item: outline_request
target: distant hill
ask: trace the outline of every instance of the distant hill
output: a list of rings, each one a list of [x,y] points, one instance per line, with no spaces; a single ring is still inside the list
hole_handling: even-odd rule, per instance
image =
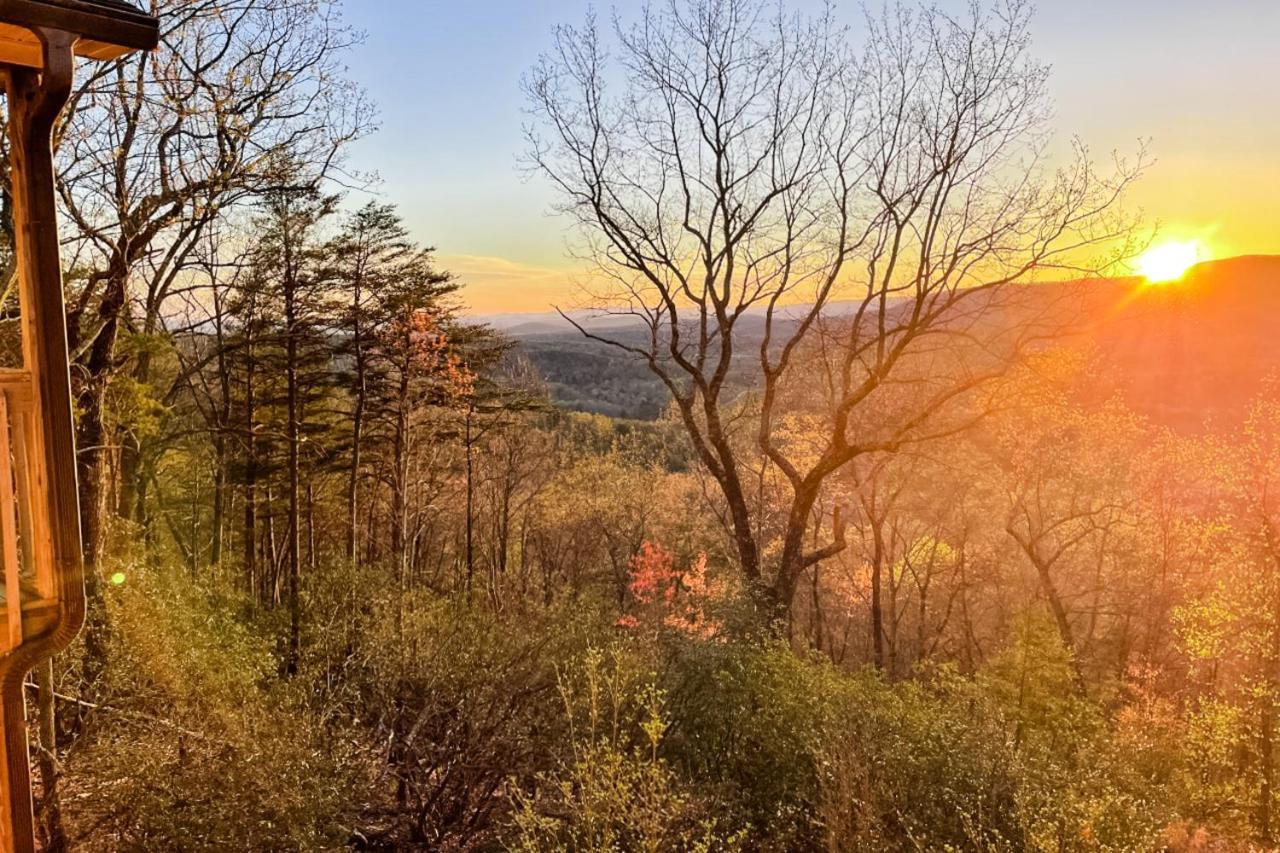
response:
[[[521,334],[519,328],[508,330],[548,383],[553,401],[564,408],[607,415],[611,417],[646,420],[657,419],[669,399],[665,387],[643,362],[613,347],[587,339],[571,328],[567,331],[548,333],[541,331]]]
[[[1199,264],[1181,281],[1154,285],[1131,279],[1096,284],[1098,299],[1091,303],[1085,337],[1095,344],[1114,383],[1131,406],[1160,422],[1184,431],[1197,431],[1210,422],[1237,421],[1271,374],[1280,374],[1280,256],[1248,256]]]
[[[561,407],[631,419],[651,420],[657,418],[670,400],[666,387],[639,358],[614,346],[587,338],[567,322],[561,331],[547,332],[543,321],[510,326],[505,332],[513,337],[550,386],[552,400]],[[754,346],[762,336],[763,324],[756,317],[742,320],[738,337],[740,354],[735,360],[739,364],[730,375],[728,385],[730,395],[745,388],[754,369]],[[584,324],[591,332],[620,343],[642,349],[649,345],[649,332],[638,323],[620,325],[615,317]]]
[[[1028,285],[1031,301],[1069,305],[1075,340],[1096,350],[1100,359],[1099,394],[1120,393],[1130,405],[1154,420],[1183,431],[1198,431],[1208,424],[1238,421],[1270,375],[1280,376],[1280,256],[1247,256],[1199,264],[1181,281],[1156,285],[1134,278]],[[585,339],[561,317],[554,315],[506,315],[498,325],[515,338],[550,383],[555,402],[568,408],[630,418],[656,418],[667,402],[666,390],[642,363],[615,348]],[[642,343],[639,332],[614,322],[609,336]]]

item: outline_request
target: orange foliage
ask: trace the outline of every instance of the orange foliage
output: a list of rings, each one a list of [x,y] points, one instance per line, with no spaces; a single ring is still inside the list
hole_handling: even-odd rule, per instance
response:
[[[708,606],[723,595],[720,585],[706,578],[707,558],[701,553],[691,566],[683,571],[676,569],[674,554],[659,544],[646,541],[631,561],[629,591],[632,603],[631,611],[617,620],[618,626],[631,629],[666,627],[700,639],[711,639],[719,633],[720,623],[707,614]]]
[[[397,319],[389,328],[388,339],[402,349],[403,367],[411,377],[431,380],[435,392],[444,404],[455,404],[472,396],[474,392],[476,376],[466,363],[459,357],[437,310],[418,308]]]

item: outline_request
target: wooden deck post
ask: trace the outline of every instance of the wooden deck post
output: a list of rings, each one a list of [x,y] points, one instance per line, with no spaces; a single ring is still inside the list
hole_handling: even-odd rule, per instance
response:
[[[45,475],[31,497],[40,501],[49,525],[49,538],[35,543],[35,562],[54,568],[55,589],[40,592],[57,598],[58,618],[49,634],[33,638],[0,661],[0,726],[4,730],[0,745],[0,834],[7,850],[26,852],[34,849],[29,763],[24,712],[23,679],[34,664],[69,645],[85,621],[84,580],[61,263],[59,247],[52,140],[53,129],[69,95],[73,78],[76,35],[56,29],[32,28],[42,44],[43,68],[9,67],[7,78],[11,173],[15,251],[19,271],[24,353],[32,381],[36,447],[26,450],[42,463],[33,467]],[[22,606],[20,602],[10,600],[8,607]]]

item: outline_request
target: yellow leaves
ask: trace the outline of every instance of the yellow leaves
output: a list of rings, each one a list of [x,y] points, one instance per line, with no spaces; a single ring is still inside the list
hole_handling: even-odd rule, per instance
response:
[[[1194,661],[1211,662],[1224,659],[1235,636],[1235,624],[1239,617],[1224,596],[1221,587],[1213,596],[1190,602],[1176,609],[1171,617],[1180,640],[1183,652]]]
[[[655,761],[658,748],[668,728],[668,724],[663,715],[663,708],[665,701],[665,692],[652,684],[645,692],[644,700],[646,715],[641,724],[641,728],[646,737]]]
[[[957,551],[945,541],[929,536],[922,536],[910,544],[902,558],[893,565],[893,577],[896,582],[900,582],[907,572],[919,571],[921,567],[951,566],[959,556]]]
[[[1206,769],[1210,767],[1232,767],[1240,742],[1249,730],[1244,709],[1226,701],[1210,698],[1199,701],[1188,717],[1187,746],[1190,751]]]
[[[825,417],[799,412],[789,412],[783,415],[775,432],[775,440],[780,447],[786,448],[787,455],[800,470],[807,470],[816,462],[822,451],[829,436],[829,427]]]

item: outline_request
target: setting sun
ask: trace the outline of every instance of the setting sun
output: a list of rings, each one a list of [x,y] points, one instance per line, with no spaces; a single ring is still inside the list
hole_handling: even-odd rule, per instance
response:
[[[1201,261],[1206,259],[1202,244],[1197,239],[1183,242],[1169,242],[1151,248],[1137,259],[1136,266],[1139,273],[1150,282],[1155,283],[1169,282],[1180,279],[1190,267]]]

